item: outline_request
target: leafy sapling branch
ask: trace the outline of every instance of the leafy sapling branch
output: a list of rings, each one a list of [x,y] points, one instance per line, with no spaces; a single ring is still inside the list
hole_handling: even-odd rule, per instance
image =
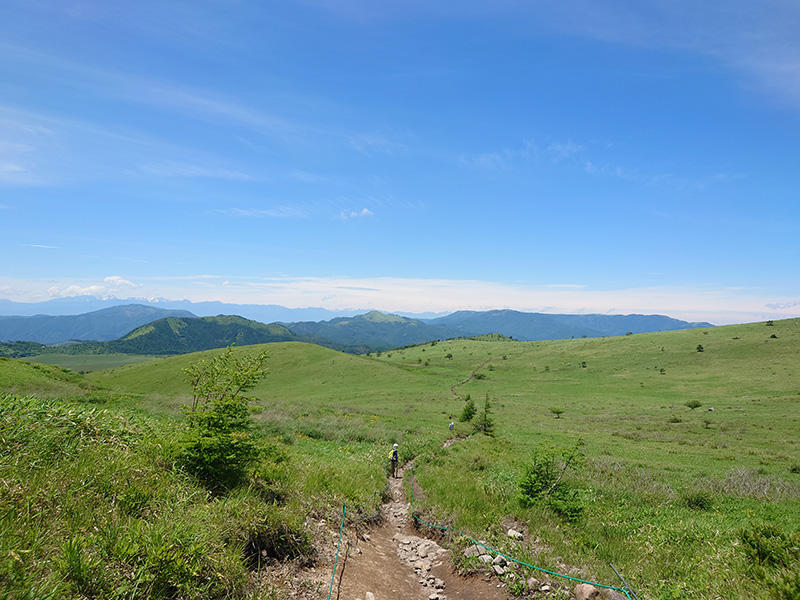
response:
[[[253,355],[236,355],[232,346],[212,359],[202,359],[183,370],[192,389],[192,405],[185,407],[187,425],[182,441],[181,459],[185,468],[211,488],[229,489],[240,483],[248,466],[252,465],[258,454],[258,449],[249,432],[251,425],[250,406],[255,399],[244,394],[254,386],[267,374],[264,365],[268,357],[266,351]]]

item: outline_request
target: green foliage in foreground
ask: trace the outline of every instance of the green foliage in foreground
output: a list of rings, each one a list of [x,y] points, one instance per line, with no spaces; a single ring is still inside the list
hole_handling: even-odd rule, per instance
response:
[[[262,561],[309,554],[311,546],[302,526],[303,508],[263,501],[264,488],[281,484],[270,480],[220,497],[211,495],[173,467],[174,425],[77,404],[0,395],[0,504],[0,597],[17,599],[138,598],[256,598],[268,590],[251,581],[249,575]]]

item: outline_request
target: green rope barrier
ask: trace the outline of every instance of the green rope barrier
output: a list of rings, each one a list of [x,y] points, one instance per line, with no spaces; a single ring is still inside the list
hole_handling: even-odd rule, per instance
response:
[[[335,555],[335,559],[329,592],[328,600],[330,600],[335,577],[338,560],[339,550],[341,542],[341,538],[345,520],[346,510],[346,505],[343,505],[342,519],[340,527],[339,538],[337,544],[337,550]]]
[[[333,586],[334,584],[336,571],[338,563],[338,559],[341,543],[342,536],[347,510],[347,505],[343,503],[342,517],[337,544],[334,564],[328,596],[328,600],[331,600]],[[369,504],[376,495],[385,493],[389,488],[389,481],[387,478],[386,486],[380,492],[376,491],[363,503],[349,508],[356,510]]]
[[[624,594],[628,600],[632,600],[628,587],[624,588],[584,580],[552,571],[523,562],[494,549],[454,528],[447,526],[439,526],[428,523],[413,514],[413,510],[415,503],[413,462],[409,468],[410,474],[412,515],[413,519],[433,529],[444,531],[451,530],[478,545],[502,557],[507,560],[546,574],[579,583],[583,583],[620,592]],[[331,600],[341,544],[342,535],[347,513],[347,505],[343,504],[342,516],[331,582],[327,600]],[[388,479],[385,487],[381,492],[376,491],[364,502],[350,508],[359,509],[368,504],[378,493],[383,494],[389,489],[390,483]]]
[[[413,510],[415,502],[413,464],[410,466],[411,478],[411,497],[412,517],[417,521],[431,528],[444,531],[451,530],[478,545],[502,557],[507,560],[538,571],[579,583],[583,583],[617,591],[622,593],[630,600],[632,599],[627,590],[613,586],[580,579],[548,570],[543,568],[532,565],[508,556],[497,550],[492,548],[454,528],[447,526],[437,526],[428,523],[413,514]]]

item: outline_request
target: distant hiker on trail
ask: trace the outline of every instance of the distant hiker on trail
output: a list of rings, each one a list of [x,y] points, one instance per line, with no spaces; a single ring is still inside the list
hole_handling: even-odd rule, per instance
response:
[[[397,468],[399,459],[398,450],[398,445],[396,442],[393,446],[393,449],[390,456],[391,463],[392,477],[395,478],[397,477]]]
[[[454,423],[452,420],[449,425],[449,430],[452,431],[453,431],[454,427]]]

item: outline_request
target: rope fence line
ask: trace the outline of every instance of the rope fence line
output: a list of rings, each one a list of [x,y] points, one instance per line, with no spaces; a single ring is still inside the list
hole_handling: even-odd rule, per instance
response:
[[[328,600],[332,599],[331,598],[336,572],[342,537],[348,505],[343,504],[342,509],[342,518],[339,531],[339,534],[335,556],[334,564],[328,596]],[[385,494],[389,489],[390,483],[387,477],[386,485],[383,490],[374,492],[366,501],[358,505],[352,506],[350,510],[357,510],[369,504],[375,496]]]
[[[589,584],[594,586],[614,590],[623,593],[629,600],[633,600],[629,594],[627,589],[585,580],[562,574],[529,564],[509,556],[495,549],[490,547],[466,534],[458,530],[448,526],[438,526],[427,523],[413,514],[413,510],[415,502],[414,491],[414,473],[412,464],[410,469],[411,475],[411,489],[412,499],[411,504],[412,510],[412,517],[420,523],[432,528],[444,531],[451,530],[478,545],[504,558],[504,559],[552,576],[558,577],[579,583]]]
[[[623,593],[628,600],[638,600],[637,596],[613,566],[612,568],[623,583],[623,588],[585,580],[562,574],[529,564],[509,556],[495,549],[490,547],[466,534],[449,526],[439,526],[428,523],[413,514],[413,510],[415,502],[414,489],[414,476],[413,463],[409,464],[411,495],[411,516],[418,522],[430,528],[445,531],[450,530],[493,553],[503,557],[504,559],[546,574],[579,583],[587,584]],[[342,516],[328,598],[330,600],[334,584],[343,531],[347,512],[347,505],[343,503]],[[378,494],[382,495],[389,489],[390,483],[388,477],[386,485],[380,492],[376,491],[363,503],[349,508],[355,510],[364,507]]]

